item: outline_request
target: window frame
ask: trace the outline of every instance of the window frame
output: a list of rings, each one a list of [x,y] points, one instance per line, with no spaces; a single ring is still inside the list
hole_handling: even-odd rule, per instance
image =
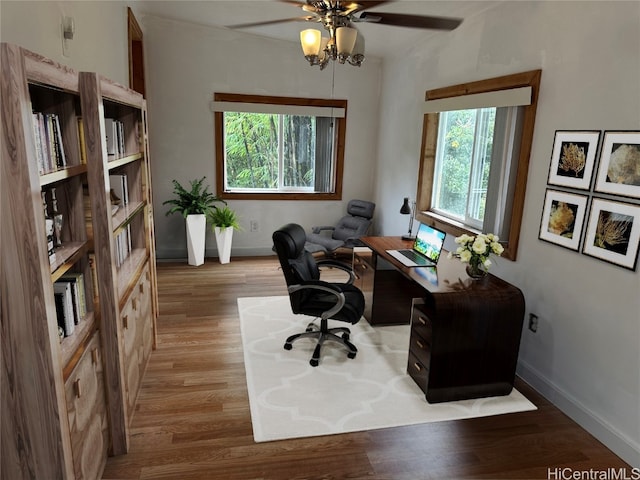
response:
[[[513,159],[517,157],[515,186],[511,211],[509,215],[509,233],[507,238],[500,238],[504,249],[503,257],[512,260],[516,259],[523,213],[530,156],[533,137],[541,74],[541,69],[429,90],[424,94],[427,101],[505,90],[522,87],[531,87],[531,103],[523,107],[522,135],[518,153]],[[424,115],[420,161],[419,166],[416,217],[418,221],[431,225],[455,236],[464,234],[475,235],[480,231],[468,227],[461,223],[438,214],[431,209],[436,150],[438,137],[439,113],[428,113]]]
[[[224,148],[224,112],[214,111],[214,135],[216,162],[216,193],[220,198],[238,200],[342,200],[344,155],[346,132],[347,108],[347,100],[254,95],[225,93],[214,93],[214,102],[229,102],[280,105],[339,108],[344,109],[344,116],[340,118],[335,118],[336,126],[336,132],[334,182],[335,192],[304,192],[300,191],[292,192],[233,192],[225,191],[225,177],[226,173],[224,162],[225,155]]]

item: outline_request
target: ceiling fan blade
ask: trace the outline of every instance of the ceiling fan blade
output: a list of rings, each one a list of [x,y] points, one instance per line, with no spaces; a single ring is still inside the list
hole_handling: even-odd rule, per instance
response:
[[[300,21],[309,22],[315,22],[319,21],[319,17],[309,16],[304,16],[302,17],[297,17],[291,18],[266,21],[254,22],[241,24],[229,25],[226,26],[227,28],[236,29],[277,24],[281,23],[296,22]]]
[[[358,11],[360,11],[369,9],[385,4],[390,3],[394,0],[355,0],[355,2],[360,6],[353,12]]]
[[[425,16],[419,15],[400,14],[377,12],[362,12],[359,16],[355,16],[351,19],[355,22],[377,23],[387,25],[425,29],[448,30],[452,30],[456,28],[462,23],[462,19],[446,17]]]

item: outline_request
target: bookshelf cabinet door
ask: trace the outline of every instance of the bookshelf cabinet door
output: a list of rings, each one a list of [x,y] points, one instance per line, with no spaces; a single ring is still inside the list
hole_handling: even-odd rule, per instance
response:
[[[103,362],[100,346],[99,334],[95,331],[80,359],[65,384],[69,425],[70,431],[75,475],[77,479],[86,479],[99,478],[105,466],[109,441],[107,413],[104,391]]]

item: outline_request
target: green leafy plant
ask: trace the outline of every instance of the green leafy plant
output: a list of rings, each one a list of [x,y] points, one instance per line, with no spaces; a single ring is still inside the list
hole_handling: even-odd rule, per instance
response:
[[[172,180],[173,186],[173,192],[176,198],[170,199],[163,202],[163,205],[171,205],[170,209],[165,213],[168,215],[175,213],[180,213],[185,218],[191,214],[202,214],[209,215],[214,208],[216,202],[221,202],[226,205],[225,201],[209,191],[209,186],[204,185],[205,176],[200,179],[190,181],[190,190],[185,189],[176,179]]]
[[[235,211],[231,209],[226,205],[223,207],[215,207],[208,213],[207,217],[213,227],[218,227],[223,228],[232,227],[236,230],[241,230],[241,228],[238,217]]]

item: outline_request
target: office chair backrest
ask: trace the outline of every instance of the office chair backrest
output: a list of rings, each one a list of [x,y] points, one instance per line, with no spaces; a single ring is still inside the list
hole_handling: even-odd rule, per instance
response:
[[[370,227],[375,208],[375,203],[361,200],[354,199],[349,201],[347,208],[347,215],[340,219],[334,230],[332,237],[339,240],[346,240],[352,238],[356,238],[365,235]]]
[[[317,280],[320,278],[320,273],[313,255],[305,250],[306,236],[304,229],[298,224],[290,223],[275,231],[272,236],[274,246],[288,286],[299,284],[304,281]],[[291,304],[294,313],[298,313],[300,304],[313,292],[309,290],[301,290],[290,295]]]

